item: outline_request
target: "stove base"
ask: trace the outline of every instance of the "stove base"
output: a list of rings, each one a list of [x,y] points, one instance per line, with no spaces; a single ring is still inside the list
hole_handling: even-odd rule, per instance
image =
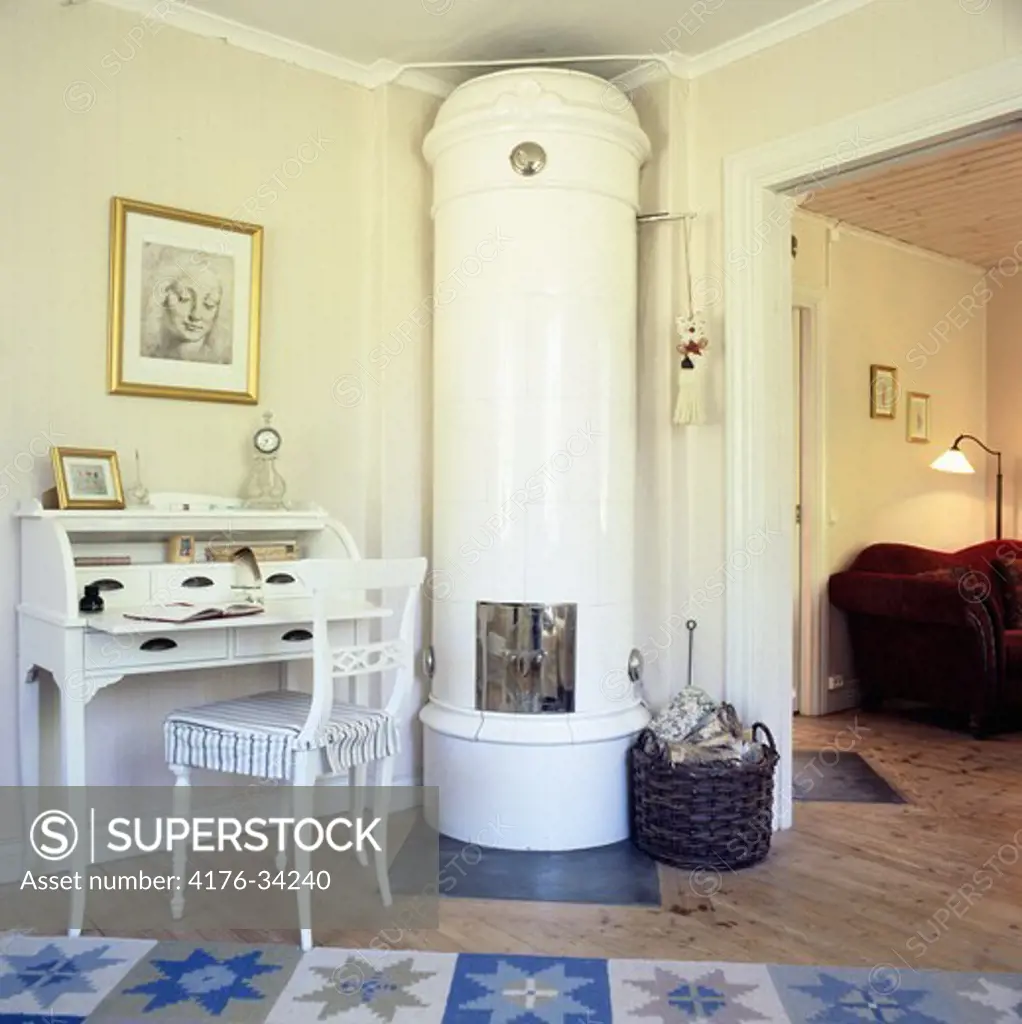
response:
[[[463,842],[509,850],[572,850],[606,846],[629,837],[627,752],[636,734],[649,722],[648,712],[640,704],[602,715],[505,715],[457,709],[431,700],[419,715],[423,724],[424,785],[440,787],[438,831]]]

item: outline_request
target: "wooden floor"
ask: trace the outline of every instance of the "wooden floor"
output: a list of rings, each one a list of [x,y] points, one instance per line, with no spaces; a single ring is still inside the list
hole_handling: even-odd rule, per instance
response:
[[[774,837],[772,855],[759,867],[718,877],[661,868],[663,903],[659,909],[452,899],[441,900],[439,931],[391,931],[384,940],[395,948],[585,956],[740,961],[931,969],[1022,971],[1022,734],[978,742],[965,735],[890,717],[849,713],[825,718],[796,719],[796,748],[830,751],[821,761],[820,770],[841,751],[857,751],[911,802],[906,805],[795,803],[793,830]],[[353,947],[381,947],[380,937],[363,933],[317,933],[317,943]]]

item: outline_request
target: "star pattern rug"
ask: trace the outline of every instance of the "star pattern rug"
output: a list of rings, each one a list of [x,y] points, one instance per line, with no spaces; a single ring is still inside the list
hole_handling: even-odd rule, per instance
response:
[[[302,956],[296,947],[13,935],[0,944],[0,1024],[78,1024],[85,1021],[112,1024],[200,1024],[211,1021],[262,1024],[608,1024],[655,1022],[678,1024],[1022,1024],[1022,974],[926,972],[884,964],[872,968],[788,967],[774,965],[419,952],[388,949],[348,950],[322,947]]]

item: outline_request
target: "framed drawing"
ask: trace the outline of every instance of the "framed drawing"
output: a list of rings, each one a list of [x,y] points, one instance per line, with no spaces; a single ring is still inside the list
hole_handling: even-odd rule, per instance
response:
[[[123,509],[125,505],[117,455],[113,450],[60,447],[52,447],[51,454],[59,508],[64,509]]]
[[[873,364],[870,368],[870,417],[875,418],[884,418],[893,419],[896,415],[898,386],[896,368]]]
[[[907,420],[907,441],[917,443],[928,443],[930,439],[930,394],[915,392],[908,392],[906,396]]]
[[[260,226],[114,197],[111,210],[110,309],[108,352],[109,393],[116,394],[255,404],[258,398],[262,233]]]

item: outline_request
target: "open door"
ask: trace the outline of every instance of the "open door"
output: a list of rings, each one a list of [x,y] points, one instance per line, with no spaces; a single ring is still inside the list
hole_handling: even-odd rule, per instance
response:
[[[794,357],[795,437],[793,579],[793,710],[795,714],[816,715],[823,713],[824,703],[822,674],[826,647],[826,613],[825,581],[819,577],[823,568],[824,518],[822,513],[825,487],[824,446],[824,407],[822,355],[818,348],[820,305],[815,301],[810,305],[793,305],[791,319]]]
[[[804,625],[803,608],[803,577],[802,524],[803,514],[802,470],[803,407],[802,366],[802,308],[795,306],[792,310],[792,332],[794,359],[793,384],[796,410],[795,435],[795,474],[794,511],[795,533],[793,548],[793,577],[796,582],[793,612],[793,650],[792,709],[794,714],[799,714],[804,683],[804,668],[801,656]]]

